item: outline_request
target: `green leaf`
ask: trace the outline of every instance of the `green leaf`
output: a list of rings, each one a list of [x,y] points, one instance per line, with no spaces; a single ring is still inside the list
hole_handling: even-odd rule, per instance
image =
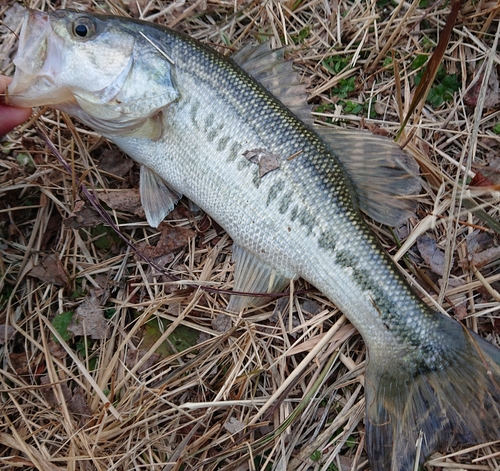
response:
[[[115,247],[119,246],[122,241],[116,233],[111,227],[101,224],[90,229],[92,237],[96,239],[94,242],[95,247],[105,250],[109,250]]]
[[[420,68],[427,62],[428,58],[428,56],[426,55],[417,55],[411,65],[411,69],[416,70]]]
[[[316,462],[321,460],[322,456],[322,452],[319,450],[315,450],[310,456],[310,458],[311,460]]]
[[[349,66],[351,60],[351,56],[335,56],[331,57],[328,57],[321,62],[324,68],[334,75],[336,75],[345,69]]]
[[[304,42],[306,40],[310,33],[311,28],[309,26],[302,28],[297,35],[290,36],[295,45],[296,44],[300,44]]]
[[[65,342],[69,341],[72,337],[72,333],[68,331],[68,327],[71,323],[74,313],[73,311],[69,311],[56,315],[52,320],[52,324],[53,326]],[[53,338],[57,343],[58,341],[57,339],[53,334]]]

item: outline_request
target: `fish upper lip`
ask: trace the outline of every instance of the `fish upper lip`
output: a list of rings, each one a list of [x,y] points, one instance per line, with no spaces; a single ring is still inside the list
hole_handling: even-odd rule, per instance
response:
[[[62,40],[53,32],[49,13],[32,10],[27,10],[23,19],[19,39],[18,51],[13,61],[16,67],[15,73],[12,81],[8,88],[9,97],[9,103],[16,106],[33,106],[32,100],[36,98],[35,94],[37,89],[51,90],[55,85],[57,62],[62,59],[60,52],[62,47]],[[32,87],[35,82],[38,87]]]
[[[48,14],[43,12],[28,10],[23,21],[19,38],[19,42],[18,51],[16,57],[13,61],[17,68],[23,72],[32,74],[36,72],[35,68],[36,60],[37,55],[46,44],[47,37],[51,30]],[[42,62],[44,62],[45,54],[44,55]]]

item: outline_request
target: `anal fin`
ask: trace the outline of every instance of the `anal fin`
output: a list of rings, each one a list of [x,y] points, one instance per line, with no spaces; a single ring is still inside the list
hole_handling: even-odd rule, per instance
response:
[[[141,201],[144,208],[148,223],[153,227],[158,227],[163,220],[173,209],[175,205],[182,195],[172,189],[154,172],[147,167],[141,164],[140,171],[140,191]]]
[[[255,256],[238,245],[234,243],[233,248],[233,259],[235,263],[234,284],[234,291],[250,293],[272,293],[282,291],[289,283],[291,279],[296,276],[292,273],[279,273],[272,267],[261,261]],[[263,296],[246,296],[232,295],[228,305],[227,310],[233,312],[240,312],[244,309],[251,306],[255,307],[265,303],[269,299]]]

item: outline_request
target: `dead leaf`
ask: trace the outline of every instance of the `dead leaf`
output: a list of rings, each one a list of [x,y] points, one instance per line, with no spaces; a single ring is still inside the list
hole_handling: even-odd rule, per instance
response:
[[[68,328],[68,330],[72,332],[77,336],[89,336],[93,339],[102,339],[107,338],[109,329],[107,320],[105,319],[103,306],[109,296],[108,292],[99,288],[93,288],[78,307]]]
[[[50,381],[49,375],[45,375],[40,377],[40,382],[42,386],[40,389],[41,393],[49,404],[49,405],[57,407],[63,399],[67,403],[71,398],[72,394],[70,388],[65,383],[59,384],[62,392],[63,398],[60,398],[58,394],[54,390],[54,385]]]
[[[130,369],[134,368],[137,363],[149,352],[141,349],[129,349],[126,356],[125,360],[126,366]],[[147,370],[157,362],[160,358],[160,354],[156,353],[152,353],[147,359],[137,370],[137,373],[141,374]]]
[[[423,259],[433,272],[443,277],[444,272],[444,268],[445,258],[444,251],[438,248],[436,241],[429,236],[423,235],[417,239],[417,246],[420,253]]]
[[[366,121],[362,118],[360,125],[361,129],[368,129],[372,134],[377,135],[388,137],[390,134],[388,130],[379,126],[379,125],[369,122]],[[381,114],[385,114],[385,109],[384,107]]]
[[[134,161],[126,156],[122,153],[116,150],[108,149],[103,151],[102,155],[99,161],[99,168],[106,172],[119,177],[123,177],[127,175],[134,165]]]
[[[224,333],[228,331],[232,328],[233,324],[233,322],[232,317],[226,314],[221,313],[216,316],[212,321],[212,328],[218,332]]]
[[[141,203],[140,194],[139,189],[128,189],[124,190],[115,191],[108,193],[99,193],[98,195],[99,199],[108,205],[112,209],[129,213],[136,215],[140,217],[144,217],[145,213]]]
[[[240,432],[245,429],[246,425],[244,423],[233,417],[232,417],[227,421],[223,425],[226,430],[227,430],[232,434],[236,434]]]
[[[485,99],[484,104],[484,108],[489,109],[493,108],[500,102],[499,83],[498,77],[495,68],[492,68],[492,72],[488,79]],[[481,91],[483,87],[484,77],[484,72],[474,79],[474,82],[471,88],[464,94],[464,101],[466,105],[474,107],[476,106]]]
[[[51,383],[48,375],[40,376],[40,382],[42,386],[40,390],[48,404],[54,407],[59,407],[62,400],[66,403],[68,410],[73,414],[80,424],[84,423],[93,416],[93,412],[88,405],[82,388],[77,387],[72,391],[66,383],[59,384],[63,397],[62,399],[56,392],[55,386]]]
[[[25,352],[20,353],[16,353],[12,352],[13,353],[9,353],[9,361],[13,369],[19,376],[23,376],[31,371],[30,364]]]
[[[72,396],[67,402],[68,410],[73,414],[80,424],[82,424],[89,420],[93,415],[93,411],[89,406],[85,397],[84,391],[81,387],[76,387],[72,392]]]
[[[496,238],[491,236],[491,235],[482,231],[475,231],[467,237],[467,247],[468,257],[466,261],[462,261],[463,264],[480,268],[493,261],[500,258],[500,247]]]
[[[500,258],[500,247],[492,247],[479,253],[474,254],[472,258],[472,264],[477,268],[481,268],[491,262]]]
[[[462,302],[461,304],[455,306],[454,313],[455,311],[455,317],[459,320],[461,320],[465,319],[468,313],[467,311],[467,307],[466,302]]]
[[[280,167],[279,160],[280,156],[269,151],[265,149],[253,149],[244,152],[243,155],[246,159],[255,164],[259,165],[259,175],[262,179],[263,176],[271,171],[278,169]]]
[[[52,337],[51,336],[48,345],[49,351],[51,355],[57,358],[62,359],[67,357],[67,352],[62,345],[58,342],[54,341]]]
[[[56,285],[57,286],[66,286],[69,281],[69,275],[56,254],[50,254],[41,261],[41,262],[29,271],[29,276],[36,278],[44,282]]]
[[[0,327],[0,345],[3,345],[8,341],[15,335],[16,331],[12,326],[1,324]]]
[[[475,187],[486,186],[493,186],[496,184],[480,172],[476,172],[476,173],[472,180],[470,181],[469,186]]]
[[[61,229],[62,218],[59,212],[55,212],[50,218],[43,234],[41,245],[41,250],[47,250],[51,248],[56,242],[55,241]]]
[[[307,313],[313,316],[317,314],[321,311],[320,306],[315,302],[310,300],[306,300],[301,303],[301,309]]]
[[[92,208],[87,206],[83,200],[79,200],[75,205],[74,211],[72,213],[64,222],[64,226],[74,229],[78,229],[84,227],[95,227],[103,222],[102,217]]]
[[[132,17],[136,18],[140,18],[143,11],[148,3],[149,0],[130,0],[129,5],[129,9]]]
[[[188,245],[190,239],[196,235],[194,231],[184,228],[170,225],[164,222],[163,222],[158,226],[161,233],[160,238],[156,245],[154,246],[147,244],[139,244],[137,248],[145,255],[150,258],[155,259],[167,256],[167,259],[163,259],[164,263],[168,263],[168,259],[173,260],[173,256],[172,252],[184,246]],[[169,254],[172,257],[168,257]]]

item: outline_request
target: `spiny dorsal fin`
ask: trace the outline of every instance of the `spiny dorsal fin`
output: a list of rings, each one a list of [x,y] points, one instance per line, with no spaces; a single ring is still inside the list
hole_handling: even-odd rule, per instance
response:
[[[391,226],[397,226],[414,214],[416,206],[416,200],[407,197],[419,193],[421,187],[418,177],[419,168],[415,160],[395,143],[387,138],[375,135],[367,131],[338,129],[315,126],[314,129],[331,149],[335,155],[343,164],[357,191],[361,208],[365,213],[378,222]]]
[[[153,227],[158,227],[163,220],[173,209],[175,205],[182,195],[171,189],[158,175],[148,168],[141,164],[140,171],[140,192],[141,200],[146,216],[148,223]]]
[[[249,44],[235,54],[231,59],[235,62],[256,80],[260,82],[265,88],[277,98],[299,118],[305,123],[311,125],[314,121],[311,114],[312,107],[307,104],[307,99],[306,86],[300,83],[297,72],[293,69],[291,61],[284,60],[284,48],[271,50],[269,41],[259,45]]]
[[[235,243],[233,246],[233,261],[235,262],[234,285],[234,290],[239,292],[260,293],[267,293],[280,292],[288,285],[290,281],[295,275],[291,273],[282,274],[277,272],[275,269],[261,261],[252,254]],[[250,306],[258,306],[266,302],[267,298],[261,296],[257,297],[232,295],[228,305],[227,310],[233,312],[240,312],[244,309]]]

